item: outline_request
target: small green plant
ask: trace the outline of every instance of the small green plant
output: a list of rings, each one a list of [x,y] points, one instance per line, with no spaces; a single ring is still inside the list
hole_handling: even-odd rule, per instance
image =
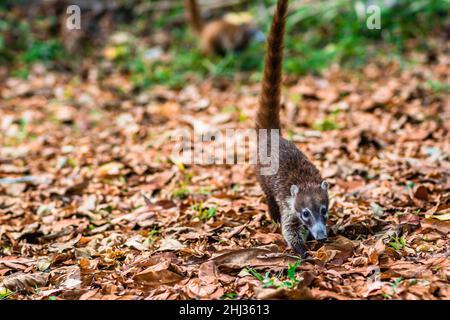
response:
[[[247,119],[247,117],[245,113],[241,111],[239,114],[239,122],[241,122],[241,123],[246,121]]]
[[[288,269],[287,273],[290,280],[291,278],[291,281],[297,281],[296,276],[296,270],[299,265],[300,265],[301,261],[300,259],[293,264],[288,263]]]
[[[397,293],[397,290],[398,286],[403,279],[404,278],[400,277],[396,279],[395,280],[390,282],[390,285],[392,289],[394,295],[395,294]]]
[[[404,278],[400,277],[396,279],[390,283],[391,287],[395,290],[396,290],[398,286],[403,279]]]
[[[202,195],[206,195],[208,196],[212,194],[211,189],[212,188],[208,186],[206,187],[201,187],[198,192],[200,192],[198,193]]]
[[[21,68],[14,69],[12,72],[12,76],[25,80],[28,79],[30,71],[29,68],[25,67],[21,67]]]
[[[270,287],[278,287],[282,286],[281,283],[282,283],[278,278],[271,276],[270,272],[266,272],[264,276],[254,269],[250,267],[249,267],[245,270],[257,279],[262,282],[262,286],[263,288]]]
[[[382,293],[383,298],[388,300],[392,299],[392,296],[386,293]]]
[[[206,221],[216,216],[216,208],[214,207],[204,208],[203,206],[203,202],[200,202],[200,204],[196,204],[191,208],[197,212],[197,217],[202,221]]]
[[[192,71],[199,76],[203,76],[204,67],[201,66],[204,60],[200,53],[194,50],[186,50],[186,48],[173,47],[170,53],[171,58],[167,61],[162,61],[159,59],[150,60],[146,59],[142,53],[135,53],[128,58],[124,64],[123,60],[118,62],[118,66],[123,68],[129,72],[131,76],[131,80],[134,86],[138,90],[142,90],[150,87],[153,85],[163,85],[176,89],[184,86]],[[186,72],[188,69],[190,72]]]
[[[221,111],[223,113],[233,113],[237,111],[237,108],[233,105],[228,105],[224,107],[223,107]]]
[[[318,120],[314,123],[313,128],[316,130],[323,131],[327,131],[339,129],[341,127],[337,121],[337,117],[339,113],[339,109],[336,109],[329,115],[323,119],[322,120]]]
[[[23,140],[26,138],[27,134],[27,126],[28,122],[27,119],[23,118],[20,118],[19,121],[19,126],[18,139]]]
[[[10,290],[6,288],[0,287],[0,300],[4,300],[9,299],[10,296],[14,294],[15,294],[15,292]]]
[[[293,140],[295,132],[294,134],[294,131],[290,130],[289,130],[287,132],[287,139],[289,140]]]
[[[300,265],[301,261],[300,259],[293,264],[288,263],[288,267],[287,274],[288,279],[283,281],[279,277],[273,276],[268,271],[264,276],[254,269],[249,267],[245,269],[257,279],[262,282],[262,287],[265,288],[269,287],[282,288],[293,289],[299,284],[302,279],[297,275],[296,269]]]
[[[415,185],[416,184],[412,181],[407,181],[406,186],[407,188],[412,190],[413,188],[414,190]]]
[[[229,293],[226,293],[219,299],[224,300],[235,300],[238,296],[238,294],[233,292]]]
[[[188,197],[190,193],[190,190],[184,187],[182,187],[174,190],[172,194],[173,194],[174,197],[180,199],[184,199]]]
[[[231,192],[235,194],[239,192],[239,186],[238,184],[234,184],[231,189]]]
[[[432,80],[428,80],[426,84],[429,89],[436,93],[449,93],[450,91],[450,84],[445,82],[441,82]]]
[[[159,235],[160,232],[158,228],[157,227],[153,227],[153,229],[148,232],[147,237],[144,241],[143,244],[147,246],[154,242],[157,235]]]
[[[187,185],[192,177],[192,174],[188,173],[185,173],[184,179],[180,182],[178,182],[178,188],[175,189],[172,193],[172,195],[176,198],[180,199],[184,199],[188,197],[191,192],[187,187]],[[183,172],[184,168],[184,166],[182,170]]]
[[[259,272],[254,269],[250,267],[246,267],[248,268],[243,269],[252,275],[257,279],[260,281],[264,281],[265,277],[260,274]]]
[[[51,62],[59,60],[63,57],[63,48],[61,44],[56,40],[50,40],[46,41],[36,41],[31,44],[28,50],[23,53],[20,58],[22,60],[26,63],[29,64],[36,62]]]
[[[405,248],[406,244],[404,237],[402,237],[394,236],[389,243],[389,245],[395,249],[395,250],[399,251]]]
[[[277,221],[273,219],[271,219],[270,222],[271,226],[272,224],[274,228],[277,229],[280,227],[280,223]]]

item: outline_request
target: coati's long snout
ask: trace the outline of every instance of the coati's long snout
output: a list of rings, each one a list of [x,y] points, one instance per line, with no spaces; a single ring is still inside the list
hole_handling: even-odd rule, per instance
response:
[[[312,237],[316,240],[323,240],[327,239],[327,230],[325,222],[320,221],[316,223],[315,223],[311,229],[307,229],[310,231]]]

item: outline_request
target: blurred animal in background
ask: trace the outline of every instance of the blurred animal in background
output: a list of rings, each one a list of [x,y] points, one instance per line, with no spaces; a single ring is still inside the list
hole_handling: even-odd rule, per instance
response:
[[[202,52],[207,55],[219,55],[223,56],[231,52],[238,52],[243,50],[253,41],[264,41],[265,37],[252,20],[251,14],[245,13],[238,14],[231,13],[218,20],[204,22],[201,15],[200,9],[196,0],[185,0],[187,16],[189,22],[192,28],[199,38]]]

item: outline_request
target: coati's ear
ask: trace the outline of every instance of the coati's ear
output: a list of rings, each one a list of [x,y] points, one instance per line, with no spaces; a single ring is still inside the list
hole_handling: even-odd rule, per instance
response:
[[[325,180],[323,180],[321,184],[321,188],[324,190],[328,190],[329,186],[328,182]]]
[[[299,189],[298,186],[294,185],[292,185],[290,189],[291,195],[293,197],[295,197],[298,193]]]

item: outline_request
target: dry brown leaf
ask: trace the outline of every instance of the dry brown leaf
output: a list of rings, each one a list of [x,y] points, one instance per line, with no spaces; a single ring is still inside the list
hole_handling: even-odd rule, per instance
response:
[[[450,221],[442,221],[435,219],[425,219],[421,221],[421,224],[422,228],[427,229],[435,230],[440,232],[444,234],[446,234],[450,233]]]
[[[314,254],[315,258],[323,262],[337,264],[341,264],[347,261],[347,259],[351,257],[353,253],[353,243],[348,239],[339,235],[332,243],[328,243],[323,246]]]
[[[217,285],[213,284],[205,283],[203,283],[200,279],[197,278],[190,280],[188,284],[187,285],[188,292],[191,298],[209,298],[217,289]]]
[[[183,273],[174,265],[168,260],[163,260],[163,261],[140,272],[133,277],[134,280],[140,284],[146,286],[153,287],[161,285],[169,285],[174,284],[184,279]]]
[[[309,300],[313,299],[313,295],[308,287],[303,287],[299,288],[292,289],[282,288],[276,288],[278,289],[270,288],[255,288],[256,299],[267,300],[281,299],[284,300]]]
[[[8,276],[4,278],[2,282],[2,286],[12,291],[32,291],[37,288],[42,287],[46,285],[49,278],[49,274],[41,272],[37,273],[23,273],[19,272]]]
[[[119,175],[124,166],[122,163],[116,162],[111,162],[105,164],[101,166],[96,170],[96,174],[100,177],[104,177],[113,176]]]
[[[160,245],[157,251],[176,251],[185,248],[185,246],[175,239],[169,238],[161,240],[161,241]]]
[[[325,290],[314,288],[311,290],[314,298],[315,299],[328,299],[345,300],[349,300],[352,299],[346,296],[329,290]]]
[[[216,283],[217,281],[218,276],[218,272],[217,267],[215,261],[208,261],[203,263],[202,263],[199,268],[198,274],[198,278],[204,282],[209,284]]]
[[[215,257],[211,260],[214,260],[219,268],[236,269],[240,269],[247,266],[258,267],[284,267],[288,265],[288,263],[295,263],[298,259],[298,258],[282,253],[277,252],[279,248],[275,245],[271,245],[269,246],[257,247],[237,250],[231,251]]]
[[[152,191],[161,189],[169,183],[174,176],[175,172],[170,170],[167,170],[162,172],[153,175],[147,178],[148,182],[144,185],[140,187],[140,190],[147,192],[152,192]]]
[[[414,193],[414,197],[420,200],[427,201],[428,201],[429,196],[429,192],[427,188],[423,186],[418,186],[415,191]]]

